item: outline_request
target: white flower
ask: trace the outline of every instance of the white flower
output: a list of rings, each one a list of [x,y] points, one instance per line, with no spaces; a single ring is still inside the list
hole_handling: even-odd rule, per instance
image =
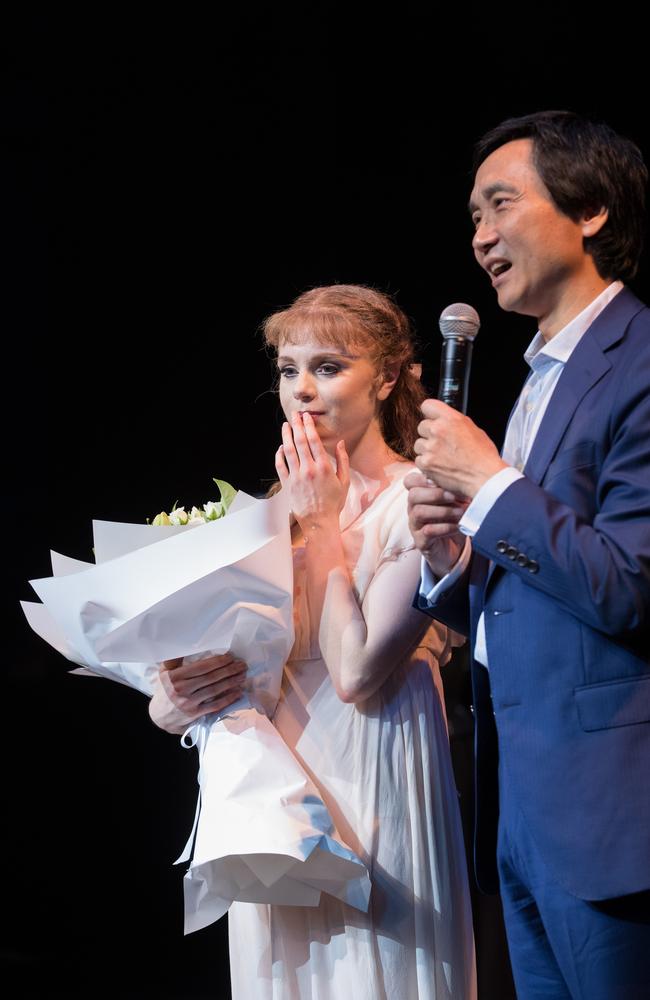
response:
[[[193,505],[189,517],[188,524],[193,525],[200,524],[204,524],[206,520],[204,513],[200,509]]]
[[[188,523],[189,517],[184,507],[178,507],[170,513],[169,517],[172,524],[178,526],[185,525]]]
[[[223,503],[220,501],[209,501],[204,504],[205,518],[207,521],[211,521],[220,518],[224,513]]]
[[[181,526],[203,524],[223,517],[226,513],[237,492],[229,483],[215,478],[214,482],[218,486],[221,497],[221,501],[207,501],[203,509],[192,506],[189,515],[184,506],[177,506],[168,514],[163,511],[158,514],[151,523],[157,526],[163,525]]]

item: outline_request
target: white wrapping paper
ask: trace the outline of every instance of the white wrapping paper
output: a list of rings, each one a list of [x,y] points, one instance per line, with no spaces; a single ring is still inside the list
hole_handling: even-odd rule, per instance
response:
[[[365,911],[370,887],[366,867],[342,842],[315,787],[269,720],[280,694],[282,670],[293,643],[292,559],[288,512],[282,493],[261,502],[240,492],[224,518],[191,528],[94,522],[95,566],[52,553],[53,577],[31,581],[43,605],[21,602],[29,624],[40,636],[82,669],[124,683],[151,695],[160,660],[230,651],[248,664],[247,693],[225,713],[197,719],[184,736],[185,745],[198,746],[200,803],[191,837],[178,862],[190,862],[184,881],[186,934],[219,919],[234,900],[315,906],[325,891]]]

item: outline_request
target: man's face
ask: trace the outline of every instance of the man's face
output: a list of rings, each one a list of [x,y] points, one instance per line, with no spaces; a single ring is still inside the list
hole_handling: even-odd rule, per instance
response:
[[[584,250],[582,221],[574,222],[557,208],[532,162],[532,140],[519,139],[501,146],[486,158],[477,172],[470,202],[470,209],[475,229],[472,245],[477,260],[490,276],[501,308],[536,317],[541,328],[559,328],[558,322],[570,310],[576,282],[593,267],[593,260]]]

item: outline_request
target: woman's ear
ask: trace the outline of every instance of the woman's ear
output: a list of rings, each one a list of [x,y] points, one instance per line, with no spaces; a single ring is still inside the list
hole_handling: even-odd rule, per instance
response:
[[[399,377],[401,367],[398,362],[393,364],[388,364],[384,369],[381,375],[377,393],[377,399],[381,401],[385,400],[391,393]]]

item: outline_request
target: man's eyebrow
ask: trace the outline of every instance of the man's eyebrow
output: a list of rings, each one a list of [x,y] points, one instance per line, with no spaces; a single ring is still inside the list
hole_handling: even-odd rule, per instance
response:
[[[508,182],[502,181],[496,181],[486,187],[480,192],[483,199],[489,201],[497,192],[502,191],[508,193],[514,194],[518,193],[518,188]],[[468,210],[470,214],[477,210],[479,206],[471,198],[468,204]]]

